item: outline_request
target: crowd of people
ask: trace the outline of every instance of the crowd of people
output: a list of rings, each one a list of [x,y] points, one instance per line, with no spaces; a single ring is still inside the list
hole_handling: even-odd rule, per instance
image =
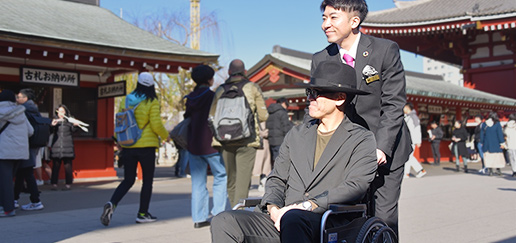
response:
[[[209,65],[200,65],[192,69],[191,76],[196,86],[186,97],[184,118],[190,121],[187,133],[189,142],[182,147],[178,145],[179,157],[176,167],[176,176],[183,177],[188,173],[191,178],[191,213],[194,229],[210,226],[214,242],[229,242],[235,239],[246,239],[250,236],[273,241],[284,240],[299,242],[316,239],[320,232],[321,213],[332,203],[359,203],[367,192],[371,193],[370,212],[384,221],[394,232],[398,233],[398,203],[403,178],[410,178],[411,168],[416,172],[415,177],[420,178],[428,174],[413,154],[423,144],[421,123],[414,106],[406,101],[405,78],[398,47],[394,42],[362,34],[358,29],[368,13],[366,1],[324,0],[320,7],[323,14],[322,28],[330,45],[313,55],[310,84],[305,84],[309,104],[302,124],[294,125],[288,115],[289,100],[281,97],[267,107],[260,87],[248,79],[243,61],[235,58],[229,65],[227,80],[214,91],[210,89],[213,84],[215,72]],[[41,179],[42,156],[52,159],[52,168],[49,174],[52,190],[57,190],[61,163],[65,171],[65,184],[62,190],[70,190],[73,182],[72,162],[75,157],[73,135],[78,125],[65,105],[59,105],[51,122],[52,134],[46,147],[30,146],[29,138],[36,132],[29,121],[28,116],[40,116],[32,89],[23,89],[16,96],[10,89],[0,92],[0,196],[1,216],[14,216],[22,188],[26,186],[30,194],[30,203],[19,207],[23,210],[40,210],[44,208],[39,196],[38,184]],[[136,89],[122,99],[120,109],[134,108],[134,117],[141,134],[133,144],[121,144],[119,164],[123,164],[124,177],[102,209],[100,220],[103,225],[108,226],[118,205],[134,184],[139,162],[142,172],[140,202],[136,218],[136,223],[150,223],[158,219],[150,213],[150,207],[156,162],[156,150],[163,141],[170,141],[170,135],[163,125],[153,74],[146,72],[139,73]],[[502,175],[501,170],[509,160],[516,178],[516,114],[511,115],[504,128],[494,111],[485,120],[480,116],[475,118],[478,124],[473,133],[475,146],[474,153],[465,145],[472,137],[461,120],[456,120],[451,134],[451,151],[455,158],[456,171],[460,171],[461,161],[466,174],[473,154],[479,154],[483,173]],[[248,198],[252,175],[260,176],[259,189],[265,193],[256,211],[227,211],[227,206],[235,207],[241,198]],[[440,143],[445,135],[436,120],[432,121],[427,131],[435,166],[441,163]],[[235,124],[233,120],[221,119],[236,110],[246,117],[244,124]],[[211,205],[207,183],[208,167],[213,177],[213,201]],[[234,109],[235,102],[243,102],[241,109]]]
[[[16,216],[15,208],[31,211],[44,209],[44,205],[40,199],[40,193],[38,186],[44,185],[42,168],[43,166],[52,186],[52,190],[57,190],[61,162],[65,165],[66,184],[61,190],[70,190],[73,180],[72,162],[75,156],[72,134],[75,128],[79,125],[70,113],[65,105],[59,105],[55,112],[55,118],[49,121],[47,125],[43,124],[43,129],[38,126],[41,116],[37,105],[34,101],[35,97],[34,91],[30,88],[20,89],[18,94],[5,88],[0,94],[0,148],[0,171],[1,175],[0,189],[1,193],[0,202],[0,217]],[[30,195],[30,202],[23,205],[19,202],[21,191],[27,191]],[[34,142],[43,139],[43,144]],[[48,164],[52,160],[52,170]],[[46,128],[48,132],[42,131]]]

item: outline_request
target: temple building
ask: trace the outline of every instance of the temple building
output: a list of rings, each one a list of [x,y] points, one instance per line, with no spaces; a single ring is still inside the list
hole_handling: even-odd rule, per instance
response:
[[[90,125],[87,132],[80,130],[74,134],[75,151],[76,157],[73,162],[74,178],[111,177],[116,176],[113,163],[114,97],[126,95],[125,82],[114,82],[114,76],[118,74],[148,71],[170,73],[177,73],[179,67],[188,68],[204,63],[216,62],[219,55],[191,49],[172,43],[140,29],[116,16],[108,10],[101,8],[96,0],[77,0],[73,1],[53,0],[4,0],[0,2],[3,12],[0,16],[0,90],[7,89],[17,92],[23,88],[32,88],[36,94],[35,102],[43,116],[53,118],[56,107],[60,104],[65,104],[74,117]]]
[[[441,145],[442,158],[451,157],[451,153],[447,146],[450,142],[452,128],[455,119],[465,120],[479,114],[485,115],[492,111],[498,112],[501,117],[505,117],[512,113],[516,112],[516,99],[501,96],[452,84],[445,81],[441,75],[432,75],[408,71],[405,71],[406,77],[406,85],[407,101],[413,103],[420,117],[423,139],[422,149],[416,150],[415,154],[421,162],[433,162],[427,131],[431,121],[438,121],[446,135]],[[251,81],[256,82],[261,88],[268,105],[278,98],[285,97],[290,101],[289,114],[294,123],[301,123],[305,114],[307,103],[305,88],[300,87],[299,83],[309,83],[312,54],[298,51],[278,46],[274,46],[272,53],[266,55],[256,64],[248,70],[248,75]],[[473,129],[476,124],[470,124],[469,129]]]
[[[396,8],[370,12],[361,26],[361,31],[367,34],[392,40],[398,43],[401,49],[436,60],[462,66],[464,86],[507,97],[516,98],[516,1],[510,0],[483,1],[479,0],[425,0],[403,1],[395,0]]]

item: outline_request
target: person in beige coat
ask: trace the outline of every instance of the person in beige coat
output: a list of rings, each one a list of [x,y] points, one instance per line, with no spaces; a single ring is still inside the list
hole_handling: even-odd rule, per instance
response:
[[[230,203],[232,207],[238,203],[239,199],[246,198],[248,195],[257,149],[260,145],[259,129],[258,124],[267,120],[268,114],[262,92],[259,86],[255,83],[248,81],[244,64],[242,60],[236,59],[230,63],[228,71],[230,77],[225,81],[225,85],[231,83],[247,82],[242,89],[252,111],[254,115],[255,131],[251,137],[237,141],[229,142],[222,144],[214,139],[212,146],[222,148],[222,156],[225,162],[227,177],[227,190]],[[214,117],[218,101],[224,91],[222,85],[217,88],[210,110],[210,117]]]

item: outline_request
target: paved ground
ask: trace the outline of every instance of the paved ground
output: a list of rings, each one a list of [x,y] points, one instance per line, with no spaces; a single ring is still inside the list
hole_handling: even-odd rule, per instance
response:
[[[172,165],[162,165],[157,168],[150,213],[160,218],[158,222],[142,225],[134,223],[138,206],[140,183],[136,183],[117,208],[110,226],[106,227],[100,224],[99,219],[103,205],[110,197],[120,179],[108,181],[76,181],[72,191],[51,191],[49,186],[41,186],[41,197],[45,206],[44,210],[32,212],[17,210],[17,216],[10,218],[0,218],[0,227],[2,231],[0,242],[186,242],[211,242],[209,228],[194,229],[190,216],[190,178],[174,178]],[[445,162],[439,167],[424,164],[428,174],[420,179],[414,178],[406,179],[403,183],[400,205],[400,222],[401,242],[516,242],[516,178],[509,177],[510,172],[507,166],[503,171],[505,177],[490,177],[476,172],[480,167],[479,163],[469,165],[473,173],[453,172],[454,164]],[[254,196],[262,195],[256,188],[258,178],[253,178],[254,189],[250,193]],[[21,200],[22,205],[29,201],[28,194],[23,194]]]

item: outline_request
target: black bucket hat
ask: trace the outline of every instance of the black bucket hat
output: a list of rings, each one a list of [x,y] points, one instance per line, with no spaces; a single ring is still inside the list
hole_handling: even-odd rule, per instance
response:
[[[359,95],[363,95],[370,94],[369,92],[363,91],[356,88],[356,76],[355,69],[348,65],[340,62],[332,61],[324,61],[319,63],[314,72],[311,78],[310,83],[305,87],[323,91],[338,92],[343,92],[349,94]]]

